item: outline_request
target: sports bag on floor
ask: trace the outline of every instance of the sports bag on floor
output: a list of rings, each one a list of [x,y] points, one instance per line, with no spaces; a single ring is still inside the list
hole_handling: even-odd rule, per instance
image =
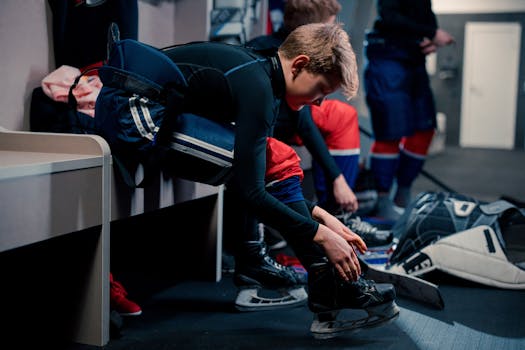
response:
[[[139,162],[144,165],[145,178],[161,170],[169,175],[217,186],[226,182],[230,176],[233,158],[234,130],[232,125],[214,121],[189,113],[182,113],[182,108],[186,94],[191,89],[180,69],[160,50],[131,39],[119,40],[117,26],[113,25],[109,30],[107,64],[97,69],[103,85],[96,102],[95,113],[96,132],[107,140],[111,148],[116,163],[124,180],[131,186],[144,186],[135,182],[133,170]],[[227,84],[226,78],[218,79],[222,84]],[[215,79],[218,72],[213,71]]]

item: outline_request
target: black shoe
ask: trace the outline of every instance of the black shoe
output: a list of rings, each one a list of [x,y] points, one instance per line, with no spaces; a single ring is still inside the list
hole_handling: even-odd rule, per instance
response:
[[[260,242],[252,242],[244,244],[246,245],[241,257],[236,260],[234,279],[235,285],[239,287],[255,286],[259,286],[272,289],[295,287],[299,285],[303,285],[307,283],[305,277],[297,273],[293,268],[284,266],[275,261],[268,253],[265,244]]]
[[[396,294],[393,285],[389,284],[377,284],[373,281],[360,277],[357,282],[346,282],[336,273],[334,267],[327,263],[320,263],[312,266],[308,274],[308,293],[309,297],[308,304],[311,311],[315,313],[325,312],[349,308],[350,309],[364,309],[380,305],[392,303],[395,299]]]
[[[235,269],[235,260],[233,256],[223,251],[222,256],[222,272],[224,275],[233,276]]]

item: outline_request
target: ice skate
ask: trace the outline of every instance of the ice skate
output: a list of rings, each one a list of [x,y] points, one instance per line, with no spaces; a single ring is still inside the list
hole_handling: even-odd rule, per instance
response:
[[[234,283],[239,289],[235,304],[238,311],[260,311],[299,306],[305,304],[308,296],[304,287],[306,283],[306,277],[296,272],[293,268],[281,265],[268,255],[266,245],[260,242],[251,242],[246,245],[245,259],[240,259],[236,265],[236,269],[234,275]]]
[[[395,290],[392,284],[376,284],[372,281],[361,278],[356,282],[346,282],[339,277],[332,266],[327,263],[312,266],[309,272],[309,308],[315,314],[310,330],[315,339],[327,339],[335,337],[343,333],[351,333],[364,329],[379,326],[394,320],[399,314],[399,309],[395,302]]]
[[[334,215],[342,222],[351,230],[362,238],[368,247],[385,246],[392,243],[393,239],[393,234],[391,230],[382,230],[361,219],[359,216],[356,216],[351,213],[344,212]]]

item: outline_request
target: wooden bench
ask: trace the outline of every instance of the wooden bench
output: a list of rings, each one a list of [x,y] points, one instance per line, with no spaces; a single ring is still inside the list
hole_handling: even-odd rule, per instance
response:
[[[133,189],[126,187],[112,171],[112,160],[109,147],[103,138],[93,135],[82,135],[10,131],[0,128],[0,255],[16,255],[19,250],[35,244],[44,244],[44,248],[53,254],[57,239],[63,236],[74,236],[88,229],[94,243],[85,247],[90,250],[82,263],[82,271],[87,271],[88,276],[83,276],[81,290],[72,325],[68,326],[67,336],[75,342],[104,347],[110,340],[109,274],[110,264],[110,222],[199,198],[211,196],[216,200],[213,211],[203,216],[209,219],[208,232],[202,233],[209,235],[209,247],[203,247],[203,253],[209,256],[216,282],[221,278],[222,211],[223,187],[214,187],[177,179],[165,179],[159,175],[159,182],[143,189]],[[3,281],[3,288],[14,288],[16,293],[17,285],[9,286],[9,281]],[[45,271],[51,275],[64,272]]]

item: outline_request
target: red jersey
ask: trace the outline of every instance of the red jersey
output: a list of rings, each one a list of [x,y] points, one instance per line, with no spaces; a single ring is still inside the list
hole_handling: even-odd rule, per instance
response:
[[[300,164],[301,159],[300,158],[292,147],[272,137],[267,137],[266,156],[266,167],[265,182],[268,184],[277,181],[281,181],[294,176],[299,176],[301,181],[304,179],[304,174]]]
[[[360,150],[360,139],[358,117],[356,109],[352,106],[339,100],[333,99],[323,101],[320,106],[312,105],[311,107],[312,117],[324,138],[329,150],[339,150],[352,152]]]

